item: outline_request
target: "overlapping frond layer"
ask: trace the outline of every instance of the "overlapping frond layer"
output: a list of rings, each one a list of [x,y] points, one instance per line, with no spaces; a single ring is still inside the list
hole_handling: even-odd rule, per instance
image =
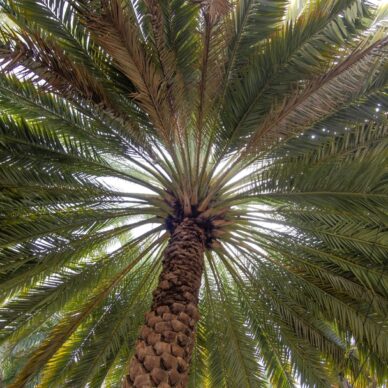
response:
[[[304,85],[304,81],[325,74],[334,59],[338,54],[338,49],[350,44],[355,31],[365,14],[365,10],[361,3],[356,1],[330,1],[324,3],[314,2],[307,8],[305,13],[293,24],[288,24],[279,29],[252,51],[248,64],[241,70],[241,74],[229,88],[222,113],[223,122],[229,144],[245,138],[250,135],[270,110],[295,89]],[[242,146],[237,143],[236,147]]]
[[[388,273],[388,87],[386,7],[377,8],[362,0],[259,1],[107,0],[75,1],[59,0],[1,0],[0,49],[0,373],[7,386],[84,387],[118,387],[128,371],[143,318],[150,305],[169,237],[187,217],[204,233],[205,265],[199,297],[200,315],[189,376],[189,387],[294,387],[298,384],[325,388],[334,384],[351,384],[356,388],[384,385],[388,377]]]

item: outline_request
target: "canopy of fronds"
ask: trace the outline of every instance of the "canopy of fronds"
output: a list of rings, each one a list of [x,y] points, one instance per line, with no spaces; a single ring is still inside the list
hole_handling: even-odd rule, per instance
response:
[[[384,382],[388,374],[388,273],[388,36],[384,21],[387,9],[361,0],[234,0],[168,0],[1,0],[2,20],[0,39],[0,349],[2,380],[11,387],[101,387],[119,387],[134,350],[133,346],[158,279],[163,252],[172,229],[186,216],[201,219],[207,236],[206,265],[201,291],[201,315],[190,373],[190,387],[292,387],[299,383],[309,387],[326,387],[346,381],[363,388]]]

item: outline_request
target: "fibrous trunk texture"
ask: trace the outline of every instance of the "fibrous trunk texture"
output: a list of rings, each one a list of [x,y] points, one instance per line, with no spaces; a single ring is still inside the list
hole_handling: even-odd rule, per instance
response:
[[[202,230],[193,220],[186,217],[176,228],[172,235],[163,260],[163,267],[158,286],[153,294],[153,300],[151,311],[145,315],[146,321],[141,329],[134,356],[131,362],[129,372],[124,383],[124,387],[158,387],[162,388],[175,387],[186,387],[188,380],[188,370],[194,344],[196,324],[199,318],[198,307],[198,296],[203,269],[204,243],[204,234]]]

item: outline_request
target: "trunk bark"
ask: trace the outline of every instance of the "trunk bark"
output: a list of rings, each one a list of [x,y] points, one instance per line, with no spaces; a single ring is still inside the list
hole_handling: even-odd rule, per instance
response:
[[[129,373],[126,377],[124,387],[133,387],[137,388],[156,387],[164,388],[173,387],[186,387],[188,382],[188,374],[190,361],[194,344],[196,323],[199,319],[198,306],[198,296],[204,264],[204,232],[192,219],[186,218],[176,228],[171,237],[163,259],[163,268],[159,280],[159,285],[153,293],[153,300],[151,311],[145,315],[145,323],[141,329],[134,356],[130,364]]]

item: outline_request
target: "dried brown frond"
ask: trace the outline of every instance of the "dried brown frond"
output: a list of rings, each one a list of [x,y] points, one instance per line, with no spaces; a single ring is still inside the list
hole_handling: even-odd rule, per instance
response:
[[[215,25],[214,20],[210,13],[210,8],[206,9],[203,19],[203,27],[202,40],[203,44],[201,66],[200,64],[201,73],[201,77],[199,85],[199,104],[197,126],[201,132],[206,125],[206,120],[210,118],[213,109],[217,109],[218,105],[214,103],[216,100],[222,85],[225,64],[227,60],[227,54],[226,49],[228,41],[226,26],[221,20]]]
[[[178,130],[178,136],[182,136],[185,127],[185,122],[187,118],[184,111],[184,83],[178,72],[176,64],[176,59],[174,53],[169,49],[165,39],[164,28],[165,23],[162,10],[158,1],[154,0],[146,0],[145,4],[150,12],[148,13],[154,37],[154,42],[156,53],[163,77],[166,83],[167,100],[171,117],[174,122],[173,126]]]
[[[194,1],[196,0],[192,1],[195,3],[199,3],[201,6],[209,16],[212,23],[216,23],[215,22],[229,13],[231,9],[231,5],[229,1],[227,0],[204,0]]]
[[[155,65],[147,55],[145,49],[142,44],[139,32],[134,22],[119,0],[113,0],[99,12],[89,8],[82,8],[82,15],[87,28],[92,32],[95,39],[106,51],[112,58],[115,64],[128,78],[134,85],[137,91],[131,95],[137,103],[141,105],[145,112],[147,112],[166,144],[169,144],[171,137],[171,124],[169,120],[169,110],[167,100],[167,85],[162,75]]]
[[[247,149],[251,151],[265,145],[273,144],[280,138],[286,138],[300,132],[314,124],[318,120],[325,117],[338,110],[338,106],[344,104],[363,91],[364,83],[359,81],[361,75],[373,76],[378,70],[382,52],[387,53],[388,39],[384,38],[374,43],[366,48],[354,50],[346,59],[333,67],[327,74],[311,82],[301,91],[297,90],[292,96],[286,98],[281,105],[276,106],[253,135]]]
[[[100,82],[91,74],[88,68],[71,60],[57,43],[53,39],[43,36],[37,32],[33,34],[25,32],[9,34],[8,39],[12,44],[4,45],[0,51],[0,61],[4,72],[16,72],[22,76],[32,77],[35,83],[39,84],[39,89],[51,91],[74,101],[82,99],[93,105],[95,109],[100,111],[112,119],[118,120],[121,124],[134,138],[141,140],[142,136],[137,122],[131,119],[126,112],[122,112],[114,103],[113,99]]]

